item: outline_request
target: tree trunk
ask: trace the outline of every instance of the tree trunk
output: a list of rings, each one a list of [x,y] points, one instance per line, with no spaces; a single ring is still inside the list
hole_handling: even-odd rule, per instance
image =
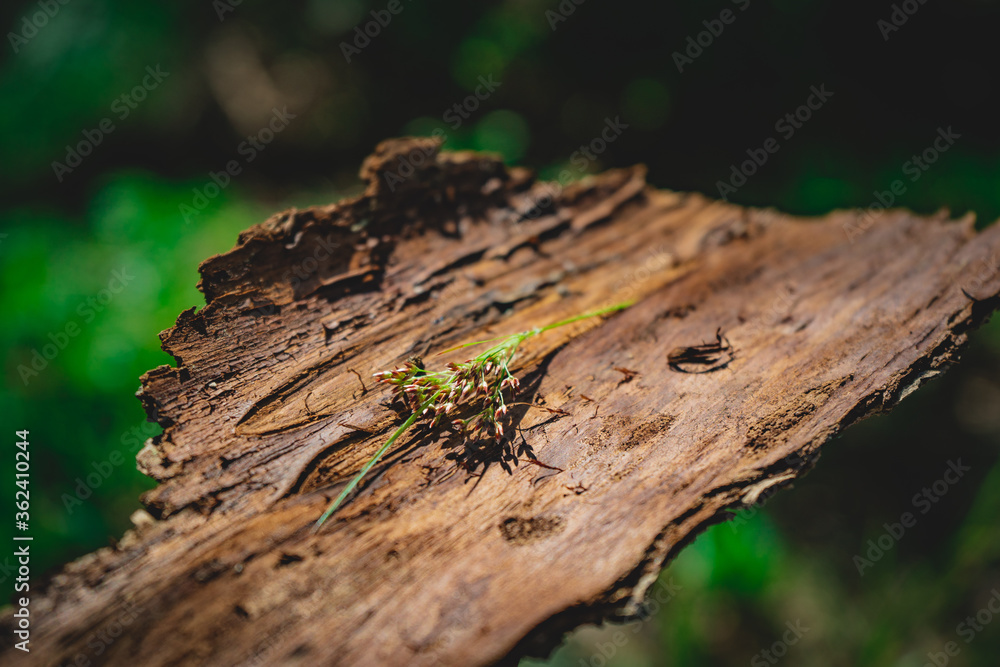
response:
[[[3,664],[53,664],[164,665],[486,665],[549,649],[578,623],[634,614],[663,565],[705,527],[795,479],[813,464],[823,443],[863,416],[889,408],[953,361],[966,336],[999,302],[1000,225],[976,235],[971,219],[923,218],[901,210],[872,215],[841,211],[816,219],[802,219],[647,187],[642,167],[607,172],[561,190],[484,155],[443,153],[429,140],[385,141],[361,168],[368,185],[364,195],[336,205],[284,212],[242,233],[235,248],[200,265],[206,307],[185,311],[161,338],[177,367],[160,366],[144,375],[139,395],[150,417],[166,429],[137,456],[140,469],[160,483],[119,543],[73,562],[32,592],[31,655],[6,647]],[[315,518],[404,418],[370,376],[415,355],[433,369],[466,353],[435,354],[457,344],[514,333],[632,298],[637,303],[623,312],[550,331],[525,342],[516,363],[522,385],[504,446],[470,445],[442,431],[414,427],[318,533],[311,532]],[[14,622],[9,611],[0,621],[7,642]]]

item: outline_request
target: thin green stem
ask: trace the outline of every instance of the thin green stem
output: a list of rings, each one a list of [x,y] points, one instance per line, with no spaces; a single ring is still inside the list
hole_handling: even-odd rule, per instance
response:
[[[634,304],[634,300],[616,304],[616,305],[582,314],[574,317],[551,324],[536,330],[539,333],[547,331],[579,321],[590,318],[623,310]]]
[[[633,305],[635,301],[627,301],[612,306],[586,313],[539,328],[530,331],[520,335],[522,340],[531,336],[582,320],[623,310]],[[445,350],[437,354],[439,355],[444,354],[455,350],[501,340],[506,342],[512,336],[501,336],[495,338],[461,344]],[[483,357],[499,348],[504,346],[504,344],[492,348],[480,356]]]
[[[361,480],[380,459],[398,438],[419,419],[424,409],[432,405],[442,392],[437,392],[416,410],[410,416],[388,439],[343,490],[314,525],[313,532],[318,531],[325,521],[332,515],[345,499],[356,487]]]
[[[437,353],[438,356],[460,349],[483,344],[500,340],[506,340],[510,336],[500,336],[495,338],[460,344]]]
[[[438,379],[432,383],[437,391],[417,407],[367,462],[330,505],[314,525],[313,532],[318,531],[325,521],[333,514],[371,469],[401,435],[423,416],[424,411],[436,405],[438,399],[446,393],[453,397],[458,390],[453,384],[459,373],[458,366],[448,371],[428,372],[422,371],[421,379],[429,381],[431,377]],[[509,336],[459,345],[446,351],[502,340],[466,364],[494,364],[503,369],[504,377],[513,379],[512,388],[516,391],[517,384],[508,367],[521,343],[526,339],[550,330],[586,319],[623,310],[634,304],[633,300],[579,315],[542,327]],[[491,394],[487,389],[487,371],[480,369],[478,377],[472,374],[472,381],[482,381],[482,390],[487,392],[487,404],[476,419],[483,419],[482,415],[486,415],[486,422],[493,423],[498,441],[501,433],[497,415],[502,415],[501,409],[506,410],[503,394],[504,383],[494,387]],[[420,381],[414,382],[413,375],[402,375],[404,370],[400,369],[387,375],[400,374],[395,381],[400,391],[403,383],[410,381],[415,389]],[[462,372],[475,373],[475,366],[464,365]]]

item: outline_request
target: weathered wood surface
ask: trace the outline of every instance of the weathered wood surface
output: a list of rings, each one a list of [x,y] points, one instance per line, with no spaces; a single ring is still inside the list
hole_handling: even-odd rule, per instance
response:
[[[236,248],[201,265],[205,308],[185,312],[160,338],[177,363],[145,374],[140,395],[149,415],[167,429],[138,455],[139,467],[160,483],[145,499],[150,510],[118,544],[69,564],[34,595],[31,664],[67,664],[82,654],[94,664],[477,665],[493,663],[558,643],[561,632],[587,620],[633,611],[666,561],[701,529],[807,470],[831,436],[868,413],[886,409],[951,362],[968,333],[998,303],[1000,225],[976,235],[971,222],[890,211],[868,224],[853,211],[807,220],[647,187],[640,168],[607,172],[544,200],[553,189],[484,155],[441,154],[426,140],[384,143],[362,169],[369,185],[363,197],[325,207],[281,213],[241,234]],[[518,364],[523,400],[566,411],[569,416],[523,407],[514,413],[515,444],[562,473],[527,463],[480,461],[474,475],[454,457],[466,450],[456,439],[421,429],[408,434],[318,535],[310,531],[314,519],[400,420],[370,375],[417,353],[433,366],[461,356],[432,354],[458,343],[512,333],[626,299],[639,300],[625,312],[552,331],[526,342]],[[711,373],[685,374],[667,367],[671,349],[713,341],[719,327],[732,345],[732,361]],[[387,177],[405,159],[424,163],[403,184]],[[121,622],[126,630],[96,655],[94,637]],[[3,664],[17,664],[24,656],[7,649]],[[1,619],[7,641],[11,616]]]

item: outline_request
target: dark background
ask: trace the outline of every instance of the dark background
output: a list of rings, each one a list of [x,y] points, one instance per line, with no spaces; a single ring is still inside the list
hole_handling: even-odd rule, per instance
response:
[[[12,469],[14,429],[31,430],[33,568],[40,573],[109,542],[126,530],[139,493],[152,485],[131,465],[136,449],[159,428],[147,424],[134,394],[142,372],[172,360],[158,349],[157,332],[172,325],[179,311],[204,302],[195,289],[198,262],[233,245],[237,233],[282,208],[327,203],[358,191],[357,170],[363,157],[383,138],[445,130],[448,148],[491,150],[553,178],[616,116],[628,126],[587,170],[646,163],[654,186],[718,195],[717,183],[771,136],[781,147],[729,199],[806,215],[869,205],[898,178],[907,188],[895,203],[923,212],[977,213],[980,227],[1000,216],[997,2],[927,0],[886,40],[877,21],[891,19],[893,3],[786,0],[696,3],[516,0],[482,3],[400,0],[402,9],[348,64],[340,46],[389,2],[359,0],[252,3],[53,0],[51,4],[8,2],[0,11],[6,37],[0,51],[0,283],[5,380],[0,405],[7,434],[3,470]],[[1000,466],[1000,327],[993,324],[974,335],[964,363],[908,399],[892,415],[864,422],[827,447],[817,469],[760,511],[708,531],[665,572],[681,589],[619,647],[613,629],[577,631],[551,660],[556,665],[923,665],[950,640],[962,650],[948,665],[994,665],[1000,652],[1000,623],[982,625],[967,644],[957,625],[981,609],[1000,586]],[[853,561],[905,511],[915,511],[918,522],[861,576]],[[911,500],[959,458],[972,469],[924,516]],[[295,118],[248,163],[237,147],[284,106]],[[791,138],[774,126],[821,85],[833,94]],[[680,72],[673,57],[727,8],[735,18]],[[913,182],[905,165],[949,126],[961,137]],[[443,115],[491,75],[500,84],[456,129]],[[121,119],[119,102],[156,66],[169,74]],[[80,328],[36,376],[22,370],[71,323]],[[196,193],[234,158],[243,169],[219,194],[199,203]],[[58,178],[53,168],[89,133],[101,139],[79,165]],[[797,619],[810,630],[792,646],[763,655]],[[0,503],[10,508],[14,491],[10,478],[0,485]],[[9,562],[0,557],[0,586],[12,589]],[[561,7],[574,9],[552,28],[549,17]],[[13,527],[3,520],[0,539],[6,544]],[[114,131],[93,134],[108,117]]]

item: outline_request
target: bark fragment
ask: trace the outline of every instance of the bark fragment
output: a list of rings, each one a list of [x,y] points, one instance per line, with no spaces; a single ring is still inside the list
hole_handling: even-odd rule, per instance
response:
[[[813,463],[823,442],[864,415],[888,408],[953,361],[967,334],[998,305],[1000,226],[976,235],[972,223],[889,210],[859,234],[857,213],[843,211],[810,220],[649,188],[639,167],[592,176],[544,202],[552,187],[485,155],[441,153],[427,140],[395,140],[382,144],[364,164],[365,195],[329,206],[283,212],[242,233],[235,248],[200,265],[207,306],[186,311],[160,339],[177,363],[144,374],[139,399],[166,431],[138,455],[140,469],[160,484],[144,498],[149,512],[119,543],[69,564],[33,594],[33,664],[63,664],[83,653],[97,664],[440,664],[483,665],[551,647],[563,631],[582,622],[633,610],[667,559],[724,512],[790,482]],[[489,461],[472,475],[453,458],[463,444],[424,430],[409,434],[317,536],[309,528],[327,504],[399,422],[382,389],[357,381],[417,354],[442,364],[460,355],[431,356],[456,344],[520,331],[630,298],[638,304],[612,317],[555,330],[525,342],[519,362],[524,401],[546,407],[517,409],[515,441],[552,469],[521,461],[507,470]],[[671,371],[670,351],[714,340],[721,329],[733,359],[708,374]],[[124,608],[135,615],[127,630],[97,657],[88,640],[121,617]],[[19,651],[5,650],[4,664],[19,664]],[[9,613],[0,620],[7,638],[14,621]]]

